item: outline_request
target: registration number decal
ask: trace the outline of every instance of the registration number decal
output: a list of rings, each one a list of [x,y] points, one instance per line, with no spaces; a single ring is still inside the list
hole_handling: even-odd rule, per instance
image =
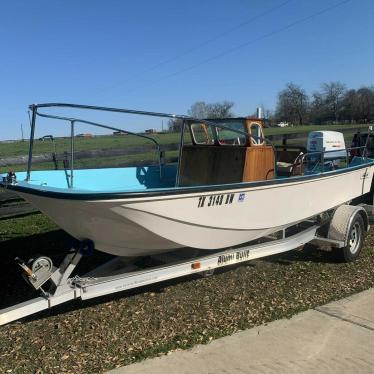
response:
[[[234,193],[230,193],[228,194],[208,195],[204,196],[200,196],[198,199],[198,208],[206,207],[219,206],[231,204],[233,203],[235,194]]]

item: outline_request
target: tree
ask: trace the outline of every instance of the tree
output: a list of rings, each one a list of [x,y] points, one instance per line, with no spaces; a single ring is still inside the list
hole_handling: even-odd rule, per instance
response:
[[[374,119],[374,89],[372,86],[371,88],[367,87],[361,87],[361,88],[357,90],[356,95],[357,93],[357,110],[359,114],[359,120],[361,120],[366,123],[367,122]]]
[[[337,82],[324,83],[322,86],[322,93],[324,97],[325,104],[334,119],[335,123],[337,123],[339,119],[339,115],[342,109],[343,105],[343,99],[346,92],[346,86],[342,82],[336,81]]]
[[[309,105],[309,99],[304,89],[297,85],[293,83],[288,83],[285,89],[281,91],[278,95],[278,100],[276,112],[277,119],[283,121],[287,121],[301,125],[305,122],[308,111]]]
[[[179,119],[169,119],[168,124],[168,131],[171,132],[180,132],[182,128],[183,120]]]
[[[212,119],[233,117],[234,115],[232,109],[235,103],[227,101],[222,101],[224,102],[219,102],[211,104],[208,104],[208,113],[207,117]]]
[[[229,101],[217,102],[208,104],[203,101],[198,101],[191,105],[190,109],[187,112],[189,116],[198,119],[211,119],[226,118],[234,116],[232,109],[234,103]],[[168,122],[168,127],[170,132],[179,132],[181,129],[183,121],[179,119],[170,119]]]
[[[312,101],[310,105],[310,111],[309,113],[311,122],[315,123],[320,124],[325,121],[328,120],[328,111],[325,104],[325,100],[322,93],[318,92],[314,92],[312,95]]]
[[[353,89],[346,91],[346,92],[342,101],[342,109],[340,114],[342,118],[351,122],[351,123],[358,120],[360,116],[359,114],[358,101],[357,91],[354,89]]]
[[[190,109],[187,112],[188,115],[194,118],[203,119],[203,118],[207,118],[208,109],[208,105],[203,101],[198,101],[191,105]]]
[[[194,118],[200,119],[209,118],[211,119],[233,117],[232,107],[235,105],[233,102],[225,101],[208,104],[203,101],[195,102],[188,111],[188,115]]]

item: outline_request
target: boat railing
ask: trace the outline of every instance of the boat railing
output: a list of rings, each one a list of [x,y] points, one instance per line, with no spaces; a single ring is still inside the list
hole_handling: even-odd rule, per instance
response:
[[[75,124],[79,123],[110,130],[132,135],[146,139],[154,143],[157,149],[158,155],[158,161],[160,173],[160,178],[162,175],[162,164],[163,154],[159,142],[155,139],[151,137],[141,134],[139,134],[125,130],[95,122],[85,120],[77,118],[69,117],[57,116],[39,113],[37,113],[38,116],[46,118],[66,121],[70,122],[70,126],[71,130],[70,137],[71,141],[70,143],[71,147],[70,152],[70,177],[69,186],[72,187],[74,186],[74,150],[75,128]]]
[[[29,181],[32,168],[32,159],[35,133],[36,123],[36,118],[41,117],[70,122],[70,179],[68,184],[71,189],[74,185],[74,152],[75,124],[79,123],[93,126],[121,133],[132,135],[146,139],[154,143],[158,152],[158,159],[160,179],[162,176],[163,152],[160,143],[153,137],[111,126],[96,122],[85,120],[80,118],[60,116],[51,114],[41,113],[37,110],[43,108],[62,108],[90,110],[148,116],[173,119],[174,120],[182,120],[180,144],[179,147],[181,152],[183,147],[185,130],[187,121],[193,121],[196,123],[202,123],[206,125],[228,130],[246,137],[247,141],[252,136],[244,131],[231,128],[209,120],[199,119],[189,116],[136,110],[85,105],[62,103],[46,103],[42,104],[35,104],[28,106],[32,113],[30,127],[31,125],[26,181]]]

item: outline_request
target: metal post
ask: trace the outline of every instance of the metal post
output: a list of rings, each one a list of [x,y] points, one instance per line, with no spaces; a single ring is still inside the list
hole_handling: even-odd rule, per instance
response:
[[[364,160],[367,161],[367,152],[368,154],[367,149],[368,143],[372,129],[372,126],[369,126],[368,131],[368,132],[365,144],[364,150],[362,154],[362,157],[366,159]]]
[[[282,140],[283,150],[286,151],[287,149],[287,135],[283,135]]]
[[[31,125],[32,121],[30,115],[30,110],[27,111],[28,115],[30,128],[30,130],[32,126]]]
[[[71,170],[70,173],[70,188],[73,188],[73,181],[74,175],[73,177],[74,169],[74,121],[71,121],[71,155],[70,166]]]
[[[176,187],[180,186],[179,185],[180,179],[180,168],[181,164],[182,150],[184,143],[184,136],[186,120],[183,120],[181,132],[180,144],[179,149],[178,165],[176,179]]]
[[[159,171],[160,181],[162,178],[162,168],[164,161],[164,153],[161,149],[159,145],[157,148],[158,152]]]
[[[350,166],[349,165],[349,155],[350,151],[348,147],[346,150],[346,167]]]
[[[31,105],[32,111],[31,129],[30,133],[29,150],[28,162],[27,169],[26,181],[28,181],[30,180],[30,176],[32,163],[32,159],[33,147],[35,130],[36,118],[37,106],[35,105]]]

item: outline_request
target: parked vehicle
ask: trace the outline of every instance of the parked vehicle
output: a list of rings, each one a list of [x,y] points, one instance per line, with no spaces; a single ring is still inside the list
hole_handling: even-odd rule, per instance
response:
[[[290,125],[286,122],[281,122],[276,125],[278,127],[285,128],[283,127],[287,127]]]

